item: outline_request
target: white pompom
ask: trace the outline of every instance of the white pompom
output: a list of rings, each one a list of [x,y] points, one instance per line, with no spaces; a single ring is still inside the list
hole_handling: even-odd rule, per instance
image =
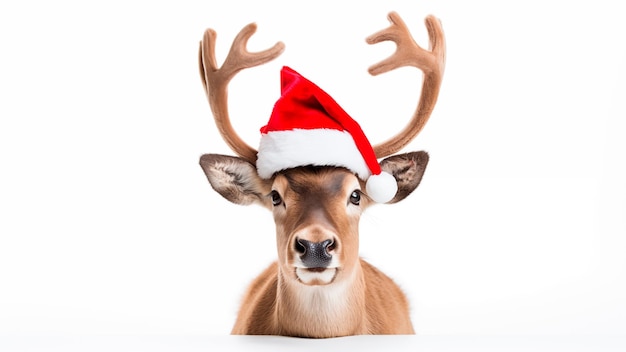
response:
[[[371,175],[368,179],[366,183],[366,192],[369,197],[378,203],[385,203],[391,200],[396,195],[397,191],[397,183],[393,175],[383,171],[378,175]]]

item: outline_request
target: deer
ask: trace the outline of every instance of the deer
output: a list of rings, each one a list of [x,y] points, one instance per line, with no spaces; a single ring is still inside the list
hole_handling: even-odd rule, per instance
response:
[[[276,231],[277,260],[252,281],[245,292],[231,335],[277,335],[312,338],[325,338],[369,334],[414,334],[407,296],[393,280],[359,256],[359,219],[364,210],[377,203],[393,204],[402,201],[420,185],[429,157],[428,153],[424,151],[396,154],[414,139],[423,128],[431,115],[438,97],[445,66],[445,40],[440,20],[431,14],[425,18],[429,39],[428,51],[417,44],[404,21],[395,11],[388,14],[390,26],[366,38],[368,45],[390,40],[396,43],[396,50],[392,55],[369,68],[370,75],[378,75],[403,66],[412,66],[421,70],[422,88],[416,109],[407,126],[390,139],[371,147],[376,166],[382,174],[392,175],[393,189],[390,197],[380,200],[368,191],[369,183],[348,167],[337,165],[288,165],[282,169],[260,172],[261,151],[249,146],[234,130],[229,118],[227,88],[230,80],[241,70],[266,63],[278,57],[285,49],[282,41],[263,51],[248,52],[247,41],[257,31],[255,22],[245,26],[234,39],[229,52],[220,68],[215,58],[216,31],[208,28],[200,41],[199,59],[200,75],[216,125],[223,139],[236,155],[203,154],[199,162],[212,188],[229,202],[242,205],[258,204],[272,212]]]

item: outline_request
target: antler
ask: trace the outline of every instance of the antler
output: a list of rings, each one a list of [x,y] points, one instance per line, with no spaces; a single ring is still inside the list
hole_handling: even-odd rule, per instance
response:
[[[369,45],[389,40],[396,43],[397,49],[393,55],[369,68],[370,74],[375,75],[381,74],[403,66],[414,66],[422,70],[424,75],[421,95],[415,112],[410,122],[405,128],[392,138],[373,147],[377,157],[381,158],[395,153],[408,144],[419,133],[426,123],[434,108],[439,93],[445,65],[445,40],[440,21],[433,16],[428,16],[425,20],[430,42],[430,51],[421,48],[412,37],[405,23],[396,12],[391,12],[388,16],[391,26],[370,36],[366,40]]]
[[[219,131],[222,137],[231,149],[238,155],[254,164],[257,157],[257,151],[244,142],[235,131],[230,120],[228,110],[228,99],[227,88],[230,81],[240,70],[260,65],[276,58],[283,52],[284,46],[283,42],[278,42],[272,47],[264,51],[253,53],[248,52],[246,48],[248,40],[256,31],[256,24],[252,23],[244,27],[235,38],[230,49],[229,53],[222,66],[218,68],[215,56],[215,50],[216,32],[211,29],[207,29],[200,44],[199,55],[199,65],[201,78]]]

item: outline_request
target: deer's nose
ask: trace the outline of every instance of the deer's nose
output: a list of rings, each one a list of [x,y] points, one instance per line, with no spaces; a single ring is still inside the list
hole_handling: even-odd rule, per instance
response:
[[[324,268],[328,266],[332,258],[332,254],[329,253],[334,249],[334,241],[330,239],[320,242],[311,242],[297,237],[295,243],[295,248],[298,253],[300,253],[300,258],[305,266],[308,268]]]

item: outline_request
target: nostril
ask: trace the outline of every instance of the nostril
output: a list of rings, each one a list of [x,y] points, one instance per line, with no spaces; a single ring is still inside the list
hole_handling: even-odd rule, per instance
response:
[[[333,240],[328,240],[329,242],[326,246],[326,252],[329,253],[336,249],[336,242]]]
[[[307,242],[309,241],[298,239],[300,238],[296,238],[295,245],[295,249],[298,253],[303,254],[307,253],[306,252]]]

